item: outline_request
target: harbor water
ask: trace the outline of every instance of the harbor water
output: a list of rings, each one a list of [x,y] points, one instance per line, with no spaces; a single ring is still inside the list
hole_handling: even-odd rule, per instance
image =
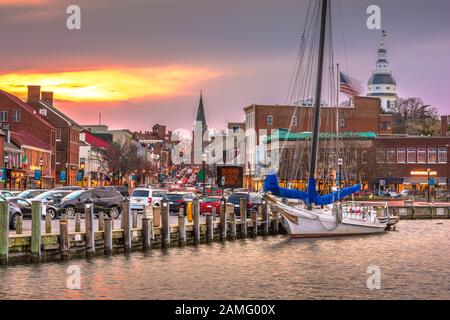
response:
[[[110,257],[98,256],[92,259],[75,259],[70,261],[0,267],[0,299],[223,299],[450,299],[450,221],[446,220],[400,221],[396,231],[379,235],[343,238],[305,239],[292,240],[285,236],[240,240],[171,248],[167,250],[154,249],[146,253],[138,250],[128,255],[119,253]],[[70,289],[67,285],[69,275],[67,271],[74,268],[80,271],[80,289]],[[379,270],[379,282],[376,288],[370,285],[374,275],[373,270]]]

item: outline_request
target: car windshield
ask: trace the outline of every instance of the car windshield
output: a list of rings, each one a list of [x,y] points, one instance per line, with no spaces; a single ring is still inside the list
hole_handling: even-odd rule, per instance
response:
[[[131,195],[133,197],[148,197],[149,195],[149,191],[147,190],[134,190]]]
[[[80,190],[73,192],[64,197],[64,199],[71,200],[73,200],[77,198],[84,192],[86,191],[84,190]]]
[[[171,201],[177,200],[181,200],[182,199],[182,195],[180,194],[167,194],[166,197]]]
[[[152,194],[153,197],[161,197],[161,198],[165,196],[166,192],[167,191],[159,190],[157,191],[153,191]]]
[[[44,200],[50,197],[51,196],[53,196],[54,192],[55,191],[48,191],[46,192],[45,192],[36,196],[35,198],[34,196],[34,199],[39,200]]]
[[[241,194],[238,193],[230,195],[227,201],[230,202],[235,203],[239,203],[242,198],[248,199],[248,194],[240,193]]]
[[[20,193],[17,195],[17,197],[26,198],[30,196],[32,194],[31,191],[24,191]]]

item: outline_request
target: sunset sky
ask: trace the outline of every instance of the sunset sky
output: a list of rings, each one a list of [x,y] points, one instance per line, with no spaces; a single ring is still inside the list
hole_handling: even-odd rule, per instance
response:
[[[102,122],[113,128],[129,128],[135,130],[149,130],[154,123],[167,124],[171,129],[192,127],[198,102],[199,91],[203,89],[208,127],[223,128],[227,121],[240,121],[244,119],[242,108],[253,103],[285,103],[290,79],[307,8],[307,0],[35,0],[0,0],[0,88],[25,98],[27,84],[41,84],[46,91],[54,91],[57,106],[80,124],[98,123],[98,113],[102,112]],[[401,97],[417,96],[438,107],[442,114],[450,114],[450,1],[446,0],[332,0],[335,28],[335,55],[346,73],[359,80],[365,88],[375,63],[380,31],[368,30],[366,26],[366,8],[372,4],[379,4],[382,10],[382,26],[387,32],[388,56]],[[72,4],[81,6],[82,30],[68,30],[66,26],[66,7]]]

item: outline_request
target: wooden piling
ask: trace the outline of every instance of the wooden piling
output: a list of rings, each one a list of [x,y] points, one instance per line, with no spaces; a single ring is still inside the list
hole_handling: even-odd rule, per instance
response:
[[[70,243],[69,238],[69,225],[68,220],[64,218],[65,219],[60,219],[59,224],[59,233],[60,231],[59,240],[59,248],[60,254],[62,259],[67,259],[69,256]]]
[[[143,246],[144,250],[148,250],[151,246],[152,230],[151,223],[151,219],[147,217],[144,217],[142,220],[142,228],[143,242]]]
[[[279,214],[276,212],[272,212],[272,222],[271,220],[272,226],[272,233],[273,235],[277,235],[279,232]]]
[[[42,209],[42,201],[32,201],[32,226],[31,249],[31,257],[33,261],[40,261],[42,257],[42,247],[41,249],[42,243],[41,231]]]
[[[193,216],[194,230],[194,243],[196,244],[200,243],[200,212],[199,201],[198,199],[194,199],[192,203]]]
[[[269,232],[269,222],[270,224],[268,210],[267,205],[267,201],[265,200],[262,201],[261,211],[263,228],[263,234],[264,236],[268,236]]]
[[[21,235],[23,230],[22,225],[23,227],[23,216],[21,215],[20,214],[17,218],[15,227],[16,229],[16,233],[17,235]]]
[[[247,203],[246,198],[241,198],[240,201],[240,218],[241,230],[240,228],[241,234],[241,238],[247,238]]]
[[[169,213],[169,202],[167,198],[163,198],[160,203],[161,205],[161,226],[162,245],[165,249],[166,248],[170,246],[170,234]]]
[[[178,216],[178,230],[179,244],[182,246],[186,245],[186,218],[181,210],[180,213]]]
[[[51,234],[52,232],[52,223],[51,216],[47,214],[45,216],[45,233],[47,234]]]
[[[107,255],[111,254],[113,250],[113,222],[112,218],[108,217],[104,217],[104,253]]]
[[[98,217],[98,231],[104,231],[104,212],[102,211],[100,211]]]
[[[153,206],[153,226],[156,227],[160,227],[161,225],[161,207],[159,206]]]
[[[215,207],[213,207],[211,208],[211,212],[212,220],[215,221],[216,221],[217,211]]]
[[[230,224],[230,235],[231,239],[236,239],[237,237],[236,218],[236,216],[234,210],[234,204],[230,204],[227,204],[226,209],[227,207],[227,218],[229,218]]]
[[[75,215],[75,232],[79,233],[80,231],[81,233],[81,214],[78,212],[76,212]]]
[[[130,203],[128,198],[124,198],[126,199],[122,202],[122,223],[123,231],[124,247],[125,251],[131,251],[132,247],[132,238],[131,225],[132,221],[131,220],[131,216]]]
[[[212,242],[214,238],[214,232],[213,219],[212,214],[210,215],[206,215],[206,241],[208,242]]]
[[[138,211],[136,210],[132,210],[132,228],[135,229],[138,227]]]
[[[85,209],[85,234],[86,250],[86,254],[87,256],[91,256],[95,255],[95,245],[94,222],[94,205],[91,199],[86,200]]]
[[[257,210],[253,210],[255,209],[251,210],[251,218],[253,227],[252,230],[252,237],[256,237],[257,236],[258,228],[258,214]]]
[[[10,222],[9,221],[9,203],[1,198],[0,201],[0,264],[7,264],[9,256],[9,226]]]
[[[226,240],[227,236],[227,219],[226,204],[226,200],[224,197],[221,199],[220,206],[220,239],[222,240]]]

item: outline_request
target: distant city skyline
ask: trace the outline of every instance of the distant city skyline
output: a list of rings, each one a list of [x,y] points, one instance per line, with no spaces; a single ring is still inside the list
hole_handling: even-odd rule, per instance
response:
[[[286,96],[308,4],[306,0],[263,1],[259,0],[178,0],[122,1],[116,0],[76,1],[81,8],[82,29],[69,31],[66,27],[66,8],[74,1],[58,0],[0,0],[0,34],[3,41],[0,53],[0,88],[26,98],[26,85],[41,85],[43,91],[54,91],[57,107],[81,124],[97,124],[100,111],[103,123],[112,128],[129,128],[133,130],[150,130],[154,123],[166,124],[169,129],[185,128],[190,130],[194,122],[200,93],[202,89],[208,128],[224,128],[227,122],[244,121],[243,107],[252,104],[286,104]],[[448,18],[450,4],[447,0],[419,1],[404,0],[392,1],[368,1],[336,0],[332,2],[334,25],[335,57],[341,64],[343,71],[360,81],[365,90],[375,64],[380,35],[380,30],[368,30],[366,26],[366,8],[373,3],[381,7],[383,29],[387,31],[386,47],[391,68],[397,81],[399,97],[421,97],[426,103],[437,107],[442,115],[450,113],[450,58],[450,22]]]

